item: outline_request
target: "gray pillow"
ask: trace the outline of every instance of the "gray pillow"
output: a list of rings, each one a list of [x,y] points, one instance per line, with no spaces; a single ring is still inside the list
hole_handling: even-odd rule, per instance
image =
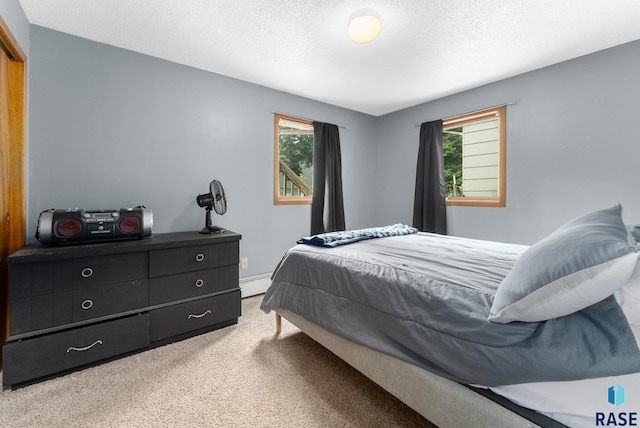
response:
[[[510,272],[498,287],[489,317],[490,321],[504,323],[514,321],[537,322],[560,317],[576,312],[605,299],[626,283],[634,271],[639,253],[621,218],[622,207],[618,204],[610,208],[589,213],[572,220],[526,250],[519,258]]]

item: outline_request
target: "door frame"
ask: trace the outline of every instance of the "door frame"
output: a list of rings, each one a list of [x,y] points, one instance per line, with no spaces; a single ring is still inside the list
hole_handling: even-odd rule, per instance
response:
[[[8,213],[0,213],[0,221],[7,222],[8,246],[6,254],[10,254],[25,245],[25,163],[26,146],[25,141],[26,93],[25,74],[27,57],[10,30],[4,19],[0,15],[0,48],[3,54],[9,58],[9,153],[9,169],[6,173],[7,177],[0,177],[0,180],[6,180],[9,185],[9,192],[7,200]],[[8,276],[4,275],[0,280],[0,344],[4,343],[9,332],[9,309]],[[1,254],[2,258],[1,263],[7,263]],[[7,269],[1,269],[6,273]]]

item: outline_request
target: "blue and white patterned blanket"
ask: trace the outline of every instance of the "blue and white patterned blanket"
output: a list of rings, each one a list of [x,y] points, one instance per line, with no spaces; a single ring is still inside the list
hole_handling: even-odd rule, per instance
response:
[[[394,225],[356,230],[331,232],[298,239],[297,243],[325,247],[334,247],[364,240],[384,237],[405,235],[417,233],[418,229],[399,223]]]

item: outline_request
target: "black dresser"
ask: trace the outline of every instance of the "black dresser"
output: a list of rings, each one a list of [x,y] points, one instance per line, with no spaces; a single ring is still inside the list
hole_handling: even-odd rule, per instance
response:
[[[158,234],[140,240],[58,247],[45,247],[39,244],[26,246],[7,258],[10,269],[10,334],[3,348],[3,387],[19,386],[157,346],[237,323],[241,312],[238,263],[240,234],[224,230],[218,234],[205,235],[194,232]]]

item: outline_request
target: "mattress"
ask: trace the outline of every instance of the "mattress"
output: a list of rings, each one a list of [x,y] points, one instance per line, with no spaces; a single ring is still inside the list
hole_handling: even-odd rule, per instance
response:
[[[597,378],[578,381],[552,382],[533,383],[494,387],[489,388],[494,392],[521,406],[534,410],[559,422],[570,427],[619,426],[636,426],[640,422],[638,414],[640,408],[640,374],[635,374]],[[635,424],[631,423],[630,418],[635,419]],[[615,395],[619,395],[617,405]]]

